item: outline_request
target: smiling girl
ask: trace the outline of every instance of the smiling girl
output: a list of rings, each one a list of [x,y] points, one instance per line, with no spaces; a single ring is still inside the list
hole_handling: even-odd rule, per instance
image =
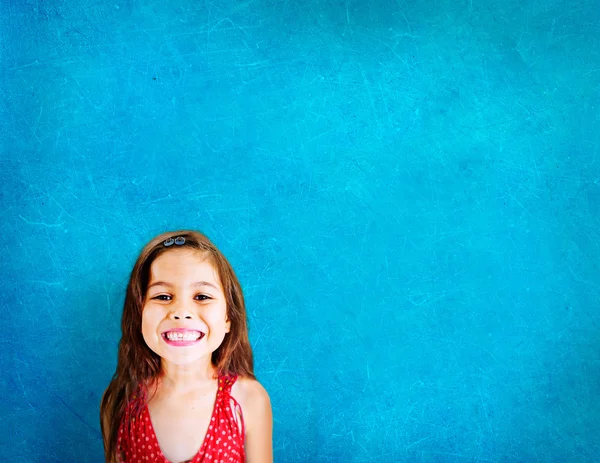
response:
[[[170,463],[272,463],[272,413],[268,394],[255,378],[242,289],[230,264],[206,236],[194,231],[178,231],[159,235],[145,246],[135,264],[127,288],[122,319],[122,337],[119,344],[117,369],[101,401],[100,414],[106,462],[111,463],[149,462]]]

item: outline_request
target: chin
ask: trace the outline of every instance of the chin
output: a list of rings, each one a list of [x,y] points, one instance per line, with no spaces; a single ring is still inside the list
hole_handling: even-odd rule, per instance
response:
[[[173,352],[163,352],[158,353],[162,360],[174,365],[189,365],[200,361],[208,355],[209,359],[212,355],[209,353],[194,352],[174,354]]]

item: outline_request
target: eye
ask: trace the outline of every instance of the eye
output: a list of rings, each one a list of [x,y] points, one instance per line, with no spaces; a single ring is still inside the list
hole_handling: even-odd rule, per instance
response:
[[[199,300],[203,301],[208,300],[212,299],[211,298],[205,295],[201,294],[200,294],[196,296],[196,298],[200,298]]]
[[[170,300],[171,296],[167,295],[159,295],[152,298],[152,299],[165,301]]]

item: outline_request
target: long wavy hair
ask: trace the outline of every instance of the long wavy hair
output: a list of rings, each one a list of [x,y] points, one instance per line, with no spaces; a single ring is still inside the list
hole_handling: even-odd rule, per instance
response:
[[[142,312],[150,276],[151,265],[157,257],[173,248],[187,247],[207,254],[220,279],[226,300],[228,318],[231,322],[230,330],[219,347],[212,355],[212,362],[218,374],[231,374],[254,379],[252,350],[249,341],[247,319],[242,289],[232,267],[225,257],[207,237],[200,232],[188,230],[181,230],[161,234],[152,239],[142,250],[132,270],[126,292],[121,324],[122,335],[118,347],[118,359],[116,371],[102,398],[100,406],[100,420],[106,463],[117,463],[117,440],[120,424],[127,407],[140,385],[152,383],[158,378],[161,371],[161,358],[146,345],[142,335]],[[168,247],[163,246],[164,240],[178,236],[185,237],[185,244]]]

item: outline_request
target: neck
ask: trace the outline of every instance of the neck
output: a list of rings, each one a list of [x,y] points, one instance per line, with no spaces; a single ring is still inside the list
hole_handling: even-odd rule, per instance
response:
[[[160,378],[161,387],[168,390],[173,393],[185,392],[189,390],[204,386],[208,383],[212,383],[217,372],[216,369],[210,361],[203,363],[198,362],[193,364],[183,365],[173,364],[163,360],[161,366],[162,371]]]

